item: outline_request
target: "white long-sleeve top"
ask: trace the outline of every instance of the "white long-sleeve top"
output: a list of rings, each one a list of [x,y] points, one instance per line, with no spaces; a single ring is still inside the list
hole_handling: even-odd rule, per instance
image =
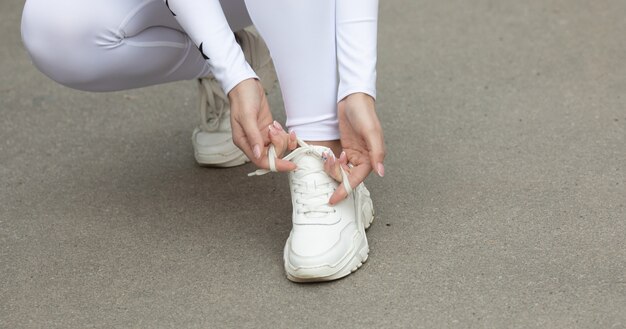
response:
[[[338,96],[338,101],[353,93],[362,92],[376,97],[377,28],[378,10],[378,0],[336,0],[336,47],[339,79]],[[245,60],[244,56],[232,33],[222,9],[219,0],[165,0],[166,3],[179,23],[200,50],[208,62],[215,77],[221,84],[226,94],[240,82],[249,78],[257,78],[255,73]],[[283,13],[272,13],[279,16]]]
[[[225,17],[219,0],[197,0],[193,1],[187,0],[165,0],[166,4],[181,26],[197,46],[207,61],[215,78],[219,81],[224,91],[228,94],[237,84],[246,79],[258,77],[247,62],[240,47],[236,42],[234,35]]]

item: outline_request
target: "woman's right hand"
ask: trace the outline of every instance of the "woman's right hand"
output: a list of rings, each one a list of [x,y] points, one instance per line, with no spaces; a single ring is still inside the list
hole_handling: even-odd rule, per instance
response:
[[[348,175],[349,185],[354,188],[364,181],[373,169],[380,177],[384,177],[384,167],[383,162],[386,154],[382,129],[375,110],[375,100],[370,96],[363,93],[353,93],[338,103],[338,115],[341,144],[344,151],[336,162],[334,158],[326,162],[325,169],[335,180],[342,181],[339,166],[341,166]],[[334,205],[347,197],[348,193],[342,183],[336,190],[329,200],[330,205]]]
[[[269,126],[274,123],[263,87],[257,79],[246,79],[233,88],[228,95],[230,101],[232,134],[234,144],[242,150],[246,155],[258,168],[265,169],[269,169],[269,162],[267,149],[270,143]],[[292,162],[279,159],[276,159],[276,169],[282,172],[295,170],[296,165]]]

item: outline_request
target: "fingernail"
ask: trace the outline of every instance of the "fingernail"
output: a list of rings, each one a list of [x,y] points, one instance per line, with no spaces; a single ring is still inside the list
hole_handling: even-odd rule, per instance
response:
[[[295,131],[292,131],[289,133],[291,140],[296,140],[296,136]]]
[[[274,126],[278,129],[283,130],[283,128],[278,121],[274,120],[273,123]]]
[[[261,151],[259,145],[255,145],[253,149],[253,153],[256,159],[260,159],[261,157]]]
[[[270,126],[269,124],[268,128],[270,132],[270,134],[274,135],[278,135],[278,133],[271,124]]]
[[[345,162],[343,161],[347,160],[347,156],[345,152],[346,151],[342,151],[341,155],[340,153],[340,159],[339,157],[340,162]]]
[[[378,163],[377,168],[378,175],[381,177],[384,177],[385,171],[384,167],[382,163]]]

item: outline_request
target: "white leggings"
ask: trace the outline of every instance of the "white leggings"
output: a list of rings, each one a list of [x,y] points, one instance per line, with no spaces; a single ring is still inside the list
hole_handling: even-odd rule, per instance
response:
[[[89,91],[115,91],[201,77],[209,74],[211,68],[162,0],[26,0],[22,19],[22,38],[35,66],[48,77],[71,88]],[[287,126],[305,140],[333,140],[339,138],[336,109],[339,85],[335,25],[335,1],[321,0],[303,0],[294,5],[291,0],[247,0],[247,10],[245,0],[222,0],[222,7],[231,29],[237,30],[251,24],[252,20],[270,48],[280,82],[287,114]]]

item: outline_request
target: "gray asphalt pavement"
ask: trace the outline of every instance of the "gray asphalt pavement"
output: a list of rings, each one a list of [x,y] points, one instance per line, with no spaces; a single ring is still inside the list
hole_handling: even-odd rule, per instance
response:
[[[290,229],[291,208],[286,177],[277,174],[248,178],[252,165],[222,170],[200,168],[194,164],[190,136],[197,119],[195,84],[187,81],[136,90],[101,94],[74,91],[54,83],[33,68],[20,42],[19,26],[22,1],[7,0],[0,3],[0,328],[318,328],[626,328],[626,2],[614,0],[445,1],[423,0],[381,0],[378,106],[388,145],[387,177],[368,179],[378,216],[368,234],[371,258],[360,270],[343,280],[324,284],[293,284],[284,277],[281,251]],[[278,91],[271,93],[274,114],[285,122]]]

